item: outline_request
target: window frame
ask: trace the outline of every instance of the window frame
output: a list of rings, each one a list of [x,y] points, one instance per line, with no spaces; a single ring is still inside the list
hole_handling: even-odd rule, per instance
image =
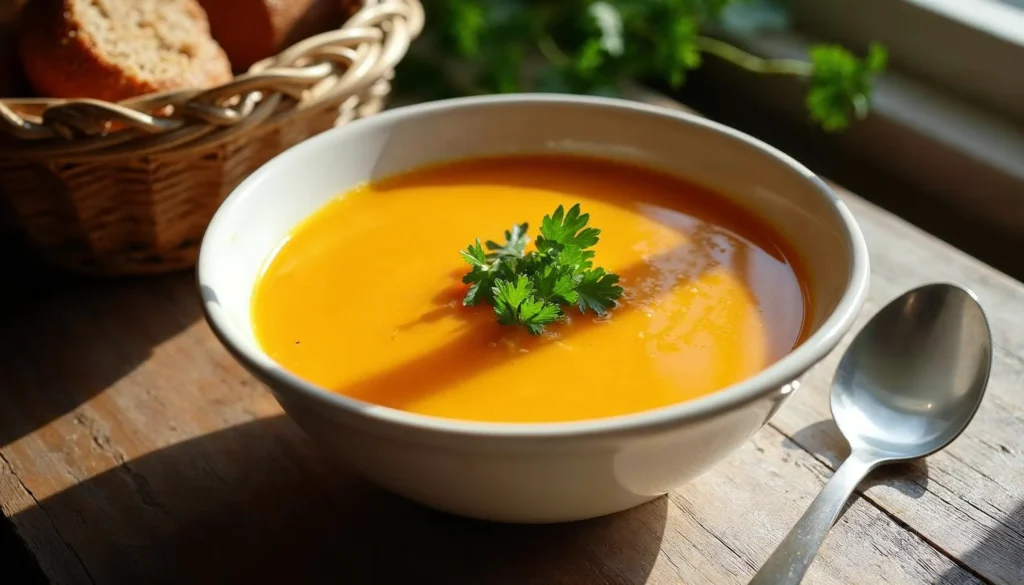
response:
[[[940,87],[967,100],[984,109],[1024,124],[1024,10],[995,0],[786,0],[794,29],[816,38],[842,43],[862,51],[870,42],[877,41],[887,45],[892,69]]]
[[[809,118],[803,99],[807,85],[789,77],[751,74],[710,56],[677,96],[712,117],[764,137],[784,150],[797,153],[815,168],[832,168],[871,200],[898,213],[970,252],[1022,275],[1024,264],[1015,256],[1008,260],[1004,249],[1018,249],[1024,239],[1024,85],[1024,20],[1019,31],[1021,38],[1006,38],[977,24],[979,15],[968,21],[936,11],[943,1],[973,3],[980,0],[778,0],[791,6],[784,19],[776,12],[763,13],[750,24],[737,20],[714,29],[714,35],[765,58],[807,59],[809,48],[820,42],[836,42],[861,52],[873,41],[883,42],[890,50],[890,68],[873,83],[871,114],[839,135],[826,135]],[[930,42],[956,51],[934,49]],[[1016,62],[1009,70],[999,63]],[[1024,19],[1024,11],[1012,16]]]

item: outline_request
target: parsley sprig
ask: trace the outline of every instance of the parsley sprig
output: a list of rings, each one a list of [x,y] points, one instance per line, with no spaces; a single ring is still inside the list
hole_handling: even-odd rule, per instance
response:
[[[533,335],[541,334],[546,326],[564,318],[566,306],[576,305],[580,313],[592,312],[602,316],[615,306],[623,293],[618,275],[593,266],[594,251],[590,249],[598,243],[601,230],[588,226],[590,214],[582,214],[577,203],[566,212],[560,204],[554,213],[543,218],[534,250],[526,254],[528,223],[517,224],[504,233],[504,244],[489,240],[482,244],[479,239],[462,251],[461,256],[472,268],[462,279],[470,286],[463,300],[465,307],[485,303],[492,306],[499,323],[508,326],[523,326]]]

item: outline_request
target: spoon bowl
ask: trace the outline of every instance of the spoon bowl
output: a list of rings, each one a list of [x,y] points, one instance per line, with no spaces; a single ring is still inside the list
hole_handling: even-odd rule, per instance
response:
[[[933,454],[957,438],[969,424],[980,405],[988,379],[992,357],[991,333],[983,311],[972,292],[958,285],[935,283],[911,290],[884,307],[857,336],[840,361],[833,383],[831,398],[832,416],[854,451],[868,451],[887,461],[916,459]]]
[[[831,414],[851,447],[851,454],[836,471],[812,504],[754,577],[750,585],[795,585],[800,583],[850,495],[867,474],[880,465],[925,457],[945,447],[961,434],[973,418],[984,396],[992,361],[992,341],[988,321],[975,295],[957,284],[933,283],[908,291],[879,311],[858,334],[841,359],[831,387]]]

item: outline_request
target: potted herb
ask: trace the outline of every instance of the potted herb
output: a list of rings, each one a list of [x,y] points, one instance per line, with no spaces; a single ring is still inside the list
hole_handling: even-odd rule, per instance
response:
[[[429,34],[402,66],[404,70],[398,77],[407,88],[427,99],[457,95],[530,91],[615,95],[628,80],[658,80],[676,88],[684,83],[687,73],[699,67],[705,55],[712,54],[753,73],[791,76],[805,80],[808,88],[805,101],[810,117],[827,131],[839,131],[867,114],[872,81],[886,66],[886,50],[874,44],[862,58],[839,45],[816,45],[805,60],[771,60],[758,57],[703,32],[714,26],[728,6],[750,0],[435,0],[426,3]]]

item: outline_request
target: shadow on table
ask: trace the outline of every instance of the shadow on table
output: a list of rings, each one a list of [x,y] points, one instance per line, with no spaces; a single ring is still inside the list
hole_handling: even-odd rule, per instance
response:
[[[14,516],[13,523],[38,524],[31,514],[45,514],[87,568],[94,582],[183,583],[230,582],[516,584],[645,583],[659,551],[667,513],[665,497],[625,513],[589,521],[556,525],[502,525],[468,520],[435,512],[388,494],[321,459],[319,452],[288,418],[281,416],[248,423],[159,450],[103,473],[42,501],[40,506]]]
[[[1024,583],[1024,550],[1018,545],[1023,537],[1018,528],[1024,523],[1024,502],[1019,502],[1012,511],[1000,514],[991,527],[977,539],[976,545],[965,553],[940,549],[941,554],[956,558],[956,566],[936,578],[935,583],[977,583],[979,576],[984,582],[1005,583]],[[835,469],[849,453],[849,448],[832,420],[816,422],[796,433],[783,445],[787,448],[805,450],[823,458]],[[927,458],[904,464],[885,466],[875,471],[861,484],[860,492],[881,484],[894,489],[916,500],[925,494],[929,484]]]
[[[1019,546],[1022,535],[1011,526],[1020,524],[1024,516],[1024,501],[1017,503],[1013,510],[1003,515],[995,526],[979,537],[975,545],[965,553],[957,555],[959,565],[946,572],[939,581],[943,583],[964,583],[964,569],[971,571],[974,575],[988,582],[1013,584],[1024,583],[1024,551]]]
[[[850,448],[834,421],[830,419],[814,423],[793,434],[783,447],[791,449],[798,448],[824,459],[834,471],[850,455]],[[926,494],[928,483],[928,466],[926,458],[906,463],[887,465],[873,471],[861,485],[859,492],[878,485],[884,485],[897,490],[906,496],[917,499]]]
[[[129,373],[150,355],[151,349],[200,319],[201,314],[192,271],[160,276],[133,278],[85,278],[30,265],[22,268],[0,287],[0,447],[7,445],[75,408]]]
[[[17,534],[12,523],[5,517],[0,516],[0,557],[3,561],[2,567],[4,583],[12,583],[20,585],[45,585],[47,581],[44,575],[30,553]]]

